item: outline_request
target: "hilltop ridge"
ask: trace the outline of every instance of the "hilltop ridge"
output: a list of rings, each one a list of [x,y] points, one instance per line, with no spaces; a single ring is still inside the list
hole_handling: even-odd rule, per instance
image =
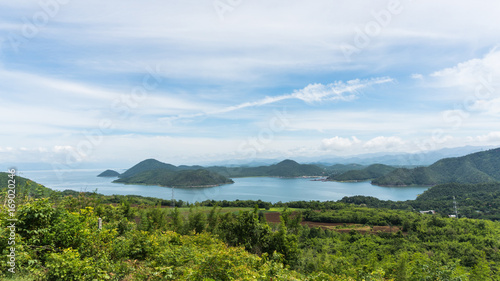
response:
[[[428,185],[429,186],[446,183],[484,183],[500,181],[500,148],[469,154],[461,157],[445,158],[438,161],[428,167],[420,167],[412,169],[400,168],[393,171],[372,181],[374,185],[389,186]]]

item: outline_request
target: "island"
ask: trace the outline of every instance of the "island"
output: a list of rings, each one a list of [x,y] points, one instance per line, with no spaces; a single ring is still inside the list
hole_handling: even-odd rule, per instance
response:
[[[108,170],[105,171],[98,175],[97,177],[119,177],[120,175],[121,174],[113,170],[108,169]]]
[[[132,176],[123,178],[123,177],[112,182],[117,183],[149,185],[153,185],[169,187],[181,187],[185,188],[204,187],[210,187],[234,183],[234,181],[226,177],[214,172],[205,169],[189,170],[174,171],[163,169],[155,169],[157,170],[152,170],[140,172]]]

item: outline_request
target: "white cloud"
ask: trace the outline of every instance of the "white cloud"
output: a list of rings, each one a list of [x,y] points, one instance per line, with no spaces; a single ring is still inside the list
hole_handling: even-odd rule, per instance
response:
[[[337,136],[334,137],[329,139],[324,139],[322,140],[321,149],[324,150],[344,150],[350,148],[355,145],[361,143],[361,141],[356,137],[354,136],[350,138],[352,139],[346,138],[344,138]]]
[[[395,81],[391,78],[387,77],[379,77],[365,80],[356,79],[345,82],[339,81],[325,85],[320,83],[310,84],[302,89],[293,91],[294,93],[275,96],[268,96],[257,101],[247,102],[231,106],[208,112],[200,113],[196,113],[176,116],[166,117],[159,119],[161,120],[169,122],[180,119],[186,119],[219,114],[223,114],[250,107],[257,107],[274,103],[285,100],[296,99],[309,103],[335,100],[348,101],[355,99],[361,89],[374,85],[392,82]]]
[[[248,137],[270,122],[264,117],[271,105],[288,100],[294,115],[290,127],[276,134],[276,139],[282,135],[296,147],[307,146],[319,151],[318,140],[325,138],[324,147],[380,149],[398,145],[398,139],[377,136],[404,136],[408,145],[415,136],[438,124],[437,111],[456,108],[424,103],[417,91],[404,83],[411,77],[413,85],[434,82],[440,87],[451,87],[450,93],[464,92],[474,99],[465,110],[447,112],[454,122],[462,112],[479,111],[486,122],[477,122],[472,113],[460,128],[459,136],[483,134],[495,129],[496,119],[486,115],[499,115],[500,101],[492,99],[497,93],[500,68],[498,48],[475,60],[472,55],[496,45],[500,32],[497,12],[500,2],[492,0],[474,2],[443,0],[438,3],[425,1],[402,1],[402,13],[391,17],[379,34],[370,37],[364,50],[347,63],[341,49],[342,43],[354,44],[354,38],[389,4],[385,0],[367,3],[357,0],[343,2],[324,0],[310,2],[291,0],[285,6],[263,0],[244,1],[220,20],[211,1],[170,1],[152,0],[147,3],[118,0],[101,1],[89,0],[64,4],[34,38],[22,43],[17,53],[13,51],[11,34],[22,37],[24,18],[31,21],[36,12],[43,12],[39,5],[21,1],[5,3],[0,11],[0,30],[5,31],[0,49],[0,86],[0,123],[4,124],[0,137],[0,153],[15,145],[16,158],[35,151],[34,147],[47,147],[39,152],[63,155],[76,148],[85,131],[95,129],[103,118],[110,118],[115,126],[115,132],[103,132],[107,140],[117,135],[176,136],[174,141],[130,140],[125,137],[111,139],[122,145],[107,156],[133,153],[137,159],[160,148],[167,155],[173,152],[194,155],[215,149],[219,153],[228,153],[230,139]],[[142,81],[146,67],[164,65],[159,77],[165,82],[138,104],[130,101],[131,89]],[[349,104],[328,104],[329,101],[345,102],[358,98],[360,91],[374,85],[391,82],[392,78],[329,83],[336,80],[346,81],[352,77],[373,77],[387,75],[402,80],[400,84],[386,85],[365,99]],[[111,107],[116,100],[122,101],[131,118],[119,118]],[[157,119],[185,119],[169,128]],[[436,24],[444,10],[452,6],[446,21]],[[281,154],[285,149],[282,141],[273,143]],[[337,136],[357,136],[367,142],[354,138],[327,138]],[[440,98],[443,93],[430,90],[431,94]],[[475,89],[478,85],[483,87],[478,96]],[[202,119],[211,115],[217,118]]]
[[[476,143],[487,144],[494,144],[498,145],[500,141],[500,131],[494,131],[496,132],[491,132],[487,134],[474,137],[470,137],[469,136],[468,141]]]
[[[430,74],[431,77],[436,78],[438,85],[445,87],[467,87],[468,91],[476,89],[481,86],[489,88],[486,90],[491,90],[492,87],[498,86],[500,75],[500,48],[494,48],[482,58],[476,58],[460,63],[455,66],[437,71]],[[484,92],[483,94],[472,92],[469,93],[472,95],[482,95],[478,97],[484,97]]]
[[[469,106],[470,110],[475,111],[481,112],[485,114],[498,117],[500,114],[500,98],[495,98],[491,99],[481,99],[473,100],[471,105]]]
[[[397,149],[405,145],[405,141],[403,141],[400,137],[390,136],[392,137],[378,136],[366,142],[363,146],[364,148],[369,149],[377,150],[380,149]]]
[[[440,95],[455,101],[454,110],[450,110],[444,114],[458,114],[450,112],[459,110],[462,117],[469,117],[470,113],[481,113],[494,116],[500,115],[500,98],[497,97],[500,92],[500,48],[492,48],[486,55],[481,58],[475,58],[459,63],[455,66],[439,70],[434,72],[429,75],[428,86],[439,88],[448,88],[447,91],[441,90]]]
[[[422,74],[415,73],[410,76],[412,79],[422,80],[424,78]]]

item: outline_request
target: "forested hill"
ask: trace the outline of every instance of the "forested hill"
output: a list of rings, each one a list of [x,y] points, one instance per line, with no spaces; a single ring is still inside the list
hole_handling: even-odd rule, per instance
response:
[[[98,175],[98,177],[116,177],[120,176],[120,173],[117,172],[113,170],[107,170]]]
[[[165,170],[173,171],[177,170],[177,167],[173,165],[164,163],[159,161],[155,159],[147,159],[145,160],[140,162],[127,170],[118,177],[123,178],[125,178],[130,177],[145,171],[160,170],[160,169]]]
[[[328,176],[327,180],[334,181],[364,181],[378,178],[387,174],[391,172],[397,168],[390,166],[382,164],[373,164],[361,170],[353,170],[337,175]]]
[[[289,177],[312,176],[319,176],[323,174],[323,169],[319,168],[318,166],[305,164],[300,164],[292,160],[285,160],[277,164],[269,166],[266,174],[270,176]]]
[[[490,150],[471,154],[461,157],[451,158],[447,158],[440,160],[428,167],[421,167],[413,169],[406,169],[402,168],[394,170],[386,175],[372,181],[374,185],[389,186],[428,185],[431,186],[438,184],[449,183],[483,183],[500,181],[500,148]]]
[[[112,182],[118,183],[135,184],[155,185],[173,187],[201,187],[216,186],[218,185],[234,183],[232,180],[214,172],[202,169],[196,170],[172,171],[162,169],[157,170],[147,171],[141,172],[130,177],[118,179]]]
[[[300,164],[292,160],[285,160],[273,165],[268,166],[250,167],[232,167],[212,166],[208,167],[196,166],[187,166],[185,165],[177,166],[170,164],[164,163],[154,159],[147,159],[135,165],[118,176],[123,179],[132,177],[144,172],[149,171],[161,170],[173,172],[204,169],[212,172],[220,174],[226,177],[247,177],[260,176],[283,177],[321,176],[325,175],[325,169],[312,164]]]
[[[219,173],[228,177],[249,177],[258,176],[281,177],[292,177],[315,176],[321,176],[325,174],[325,169],[319,167],[315,165],[305,164],[300,164],[295,161],[287,159],[276,164],[268,166],[250,167],[208,167],[207,169]]]

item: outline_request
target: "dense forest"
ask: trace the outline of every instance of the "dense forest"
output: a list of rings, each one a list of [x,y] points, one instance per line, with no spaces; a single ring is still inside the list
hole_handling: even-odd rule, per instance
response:
[[[234,183],[232,180],[214,172],[202,169],[196,170],[191,170],[171,171],[158,169],[160,170],[153,170],[143,171],[128,177],[122,177],[112,182],[119,183],[134,184],[155,185],[173,187],[203,187]]]
[[[332,175],[327,178],[327,180],[334,181],[363,181],[375,179],[383,176],[395,170],[396,168],[387,165],[379,164],[374,164],[359,170],[350,170],[343,173],[342,174]]]
[[[401,205],[401,210],[392,210],[385,206],[370,207],[369,197],[364,197],[365,203],[351,202],[346,198],[340,202],[293,202],[272,204],[260,201],[209,201],[193,204],[180,202],[179,208],[162,208],[169,201],[137,196],[106,196],[95,193],[56,192],[17,176],[15,248],[16,254],[16,275],[9,274],[6,262],[1,263],[3,279],[30,280],[498,280],[500,256],[500,223],[491,221],[465,218],[451,219],[445,214],[427,215],[410,209],[407,202],[392,202]],[[4,205],[1,214],[0,246],[4,257],[8,256],[10,231],[7,225],[8,208]],[[456,194],[471,196],[489,196],[481,191],[494,192],[498,186],[488,184],[483,187],[460,186]],[[432,187],[415,201],[429,201],[425,198],[446,198],[453,186]],[[267,221],[267,215],[279,212],[279,221]],[[320,227],[309,227],[307,222],[318,222]],[[2,185],[2,197],[6,195],[6,187]],[[98,219],[102,218],[102,229],[98,228]],[[364,198],[350,198],[361,202]]]
[[[209,167],[208,169],[215,171],[223,175],[230,177],[239,177],[260,176],[283,177],[291,177],[314,176],[326,176],[326,170],[315,165],[305,164],[300,164],[295,161],[291,160],[285,160],[276,164],[268,166],[250,167]]]
[[[372,181],[373,184],[384,186],[432,185],[448,183],[478,183],[495,182],[500,181],[500,148],[479,152],[460,157],[452,158],[447,158],[440,160],[428,167],[420,167],[412,169],[400,168]]]

